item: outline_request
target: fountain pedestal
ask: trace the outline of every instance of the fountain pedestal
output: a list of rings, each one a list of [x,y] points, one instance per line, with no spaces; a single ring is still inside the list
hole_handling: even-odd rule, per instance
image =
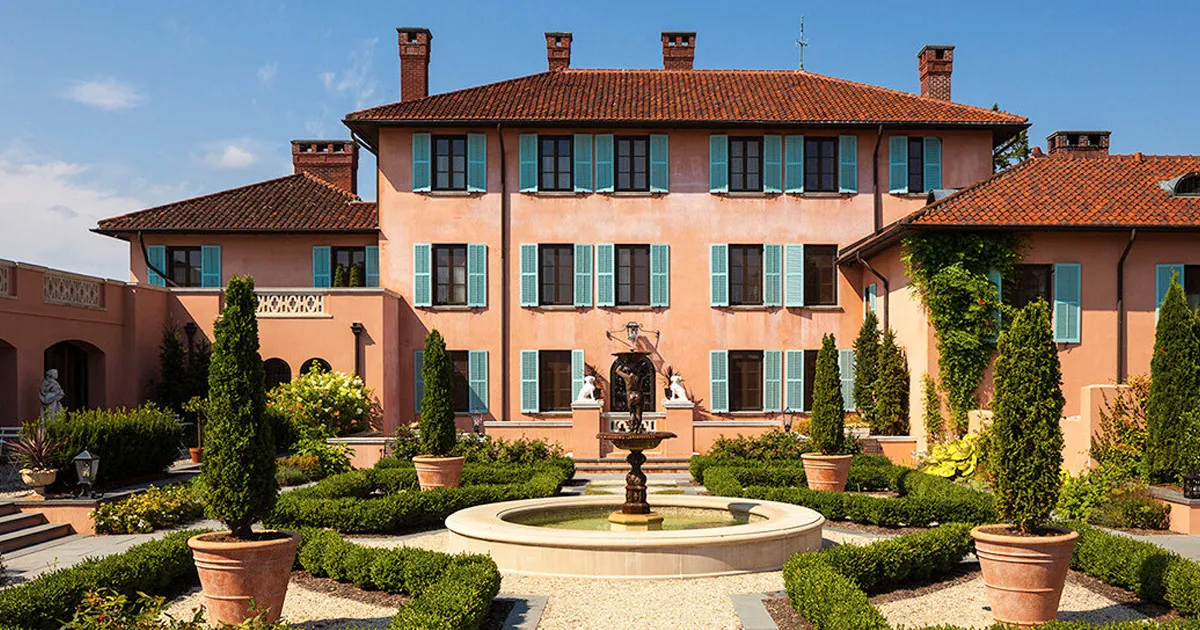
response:
[[[647,461],[643,451],[657,447],[662,440],[677,437],[673,432],[610,432],[597,434],[599,439],[612,441],[615,447],[630,451],[626,459],[632,470],[626,475],[625,500],[621,510],[610,513],[609,520],[613,531],[637,531],[662,530],[663,516],[651,511],[647,499],[646,475],[640,467]]]

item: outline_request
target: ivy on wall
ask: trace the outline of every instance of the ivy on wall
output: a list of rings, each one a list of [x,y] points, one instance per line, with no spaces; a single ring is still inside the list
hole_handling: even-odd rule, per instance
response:
[[[976,391],[995,349],[1001,304],[995,286],[989,278],[989,272],[998,272],[1003,277],[1009,277],[1014,265],[1019,259],[1019,236],[1003,232],[975,233],[960,232],[920,233],[904,238],[902,256],[906,270],[933,326],[939,355],[939,380],[947,395],[952,427],[957,435],[964,435],[968,427],[967,412],[978,407]]]

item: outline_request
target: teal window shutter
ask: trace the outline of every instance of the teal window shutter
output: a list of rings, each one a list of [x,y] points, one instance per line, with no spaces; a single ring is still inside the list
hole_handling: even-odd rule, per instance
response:
[[[839,193],[857,193],[857,137],[853,135],[840,135],[839,140]]]
[[[520,244],[520,259],[519,263],[520,271],[520,307],[530,307],[539,305],[538,294],[538,246],[534,244]]]
[[[805,303],[804,298],[804,244],[787,244],[784,249],[784,304],[788,307],[803,307]]]
[[[597,306],[604,307],[611,307],[615,305],[615,244],[596,244],[597,297]],[[653,257],[653,248],[651,253]]]
[[[714,413],[727,413],[729,409],[728,357],[726,351],[710,351],[710,410]]]
[[[205,288],[218,288],[222,286],[221,277],[221,246],[205,245],[201,247],[201,286]]]
[[[1081,265],[1077,263],[1060,263],[1054,265],[1053,326],[1055,341],[1063,343],[1080,343],[1081,337]]]
[[[925,192],[942,188],[942,143],[940,137],[925,137],[923,141],[924,171],[924,178]]]
[[[487,306],[487,244],[467,244],[467,306],[481,308]]]
[[[595,184],[597,192],[614,192],[614,134],[600,134],[595,136],[595,158],[596,162],[595,173]]]
[[[785,191],[789,193],[802,193],[804,189],[804,135],[790,135],[785,137]]]
[[[156,269],[166,272],[166,246],[158,245],[146,247],[146,253],[148,268],[147,281],[151,286],[166,287],[165,278]]]
[[[899,194],[908,193],[908,138],[904,136],[892,136],[889,140],[889,192]]]
[[[423,350],[416,350],[414,353],[414,413],[420,414],[424,391],[423,368]]]
[[[414,274],[413,305],[419,307],[425,307],[432,306],[432,262],[431,245],[427,243],[414,243],[414,251],[413,266]]]
[[[763,389],[763,412],[777,412],[781,411],[783,380],[783,361],[782,350],[764,350],[763,355],[763,372],[764,376]]]
[[[327,288],[331,287],[332,274],[331,247],[327,246],[315,246],[313,249],[313,287],[318,288]]]
[[[571,355],[572,383],[572,401],[577,399],[584,383],[585,369],[586,371],[585,362],[584,350],[580,349],[573,349]]]
[[[592,147],[592,136],[588,134],[574,134],[573,145],[574,160],[573,169],[573,186],[575,192],[591,192],[593,188]]]
[[[668,136],[664,134],[651,134],[650,139],[650,192],[667,193],[669,186],[669,143]]]
[[[841,390],[845,412],[855,410],[854,394],[855,374],[855,354],[853,349],[840,349],[838,352],[838,359],[841,384]]]
[[[728,136],[720,134],[710,135],[710,193],[723,193],[728,192]]]
[[[467,192],[485,192],[487,187],[487,134],[475,133],[468,133],[467,138]]]
[[[650,249],[650,306],[655,307],[669,307],[669,244],[651,244]]]
[[[1002,275],[998,270],[992,269],[987,274],[989,282],[995,287],[997,302],[1003,304]],[[996,335],[993,340],[999,335],[1002,322],[1002,317],[1003,313],[1002,308],[998,308],[995,315]]]
[[[431,188],[432,173],[431,154],[431,138],[429,133],[413,133],[412,138],[412,188],[414,192],[429,192]]]
[[[537,413],[539,409],[539,355],[537,350],[522,350],[520,354],[520,376],[521,380],[520,401],[522,413]]]
[[[779,244],[763,244],[764,254],[763,258],[764,268],[763,280],[764,284],[763,291],[763,306],[780,306],[784,303],[782,299],[783,285],[782,281],[783,253],[783,246]]]
[[[538,138],[537,134],[519,134],[519,192],[536,192],[538,188],[538,167],[537,152]]]
[[[473,350],[468,352],[468,378],[470,391],[469,404],[469,412],[475,414],[487,413],[488,409],[488,352],[484,350]]]
[[[728,306],[728,244],[711,244],[710,249],[710,304],[715,307],[722,306]]]
[[[378,246],[365,246],[365,287],[380,287],[379,270],[379,250]]]
[[[802,411],[804,406],[804,350],[787,350],[785,354],[785,407],[788,411],[795,412]]]
[[[782,136],[776,135],[763,135],[763,191],[767,193],[778,193],[782,191],[783,181],[783,175]]]
[[[877,303],[877,284],[871,283],[864,288],[864,305],[865,309],[864,316],[867,311],[878,314]]]
[[[1161,264],[1156,266],[1156,296],[1155,303],[1156,315],[1166,295],[1173,277],[1178,274],[1178,282],[1182,285],[1184,278],[1185,265],[1179,264]]]
[[[573,257],[574,261],[574,307],[592,307],[592,300],[593,268],[592,244],[575,244]]]

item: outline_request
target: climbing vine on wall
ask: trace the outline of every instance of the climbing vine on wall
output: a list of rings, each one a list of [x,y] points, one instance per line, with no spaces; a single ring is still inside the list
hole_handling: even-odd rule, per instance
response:
[[[906,270],[934,328],[939,355],[939,380],[947,394],[952,426],[958,435],[965,434],[968,426],[967,412],[978,407],[976,391],[994,352],[998,329],[999,300],[995,286],[989,278],[989,272],[994,271],[1007,278],[1019,257],[1020,238],[1010,233],[981,233],[947,232],[918,234],[905,238],[902,251]]]

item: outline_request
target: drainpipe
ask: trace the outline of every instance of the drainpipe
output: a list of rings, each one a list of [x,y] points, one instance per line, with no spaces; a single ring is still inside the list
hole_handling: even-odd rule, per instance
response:
[[[502,125],[498,123],[496,127],[497,131],[500,151],[501,247],[501,271],[502,287],[500,295],[501,327],[501,401],[500,414],[496,417],[504,419],[508,414],[510,402],[510,315],[509,311],[510,289],[510,235],[509,230],[511,213],[506,183],[507,171]]]
[[[879,183],[879,174],[878,161],[879,153],[884,127],[881,123],[878,127],[876,140],[873,153],[872,169],[873,181],[873,200],[874,232],[877,233],[881,231],[883,222],[882,199]]]
[[[365,330],[365,326],[360,322],[352,322],[351,329],[354,335],[354,373],[361,376],[361,356],[362,352],[361,335]]]
[[[862,258],[861,253],[856,253],[856,261],[861,264],[877,278],[882,283],[884,291],[883,298],[883,307],[882,326],[884,331],[889,330],[889,300],[890,296],[889,281],[886,277],[881,274],[868,262]]]
[[[1133,229],[1118,262],[1116,272],[1116,280],[1117,336],[1117,383],[1124,383],[1127,378],[1127,354],[1126,341],[1127,333],[1126,329],[1124,295],[1124,266],[1128,255],[1134,243],[1137,231]]]
[[[144,260],[146,263],[148,269],[157,273],[164,279],[164,285],[169,286],[175,286],[168,273],[164,270],[151,265],[148,256],[147,248],[144,243],[143,235],[142,231],[138,230],[137,235],[138,243]],[[147,277],[147,285],[149,282],[149,277]]]

